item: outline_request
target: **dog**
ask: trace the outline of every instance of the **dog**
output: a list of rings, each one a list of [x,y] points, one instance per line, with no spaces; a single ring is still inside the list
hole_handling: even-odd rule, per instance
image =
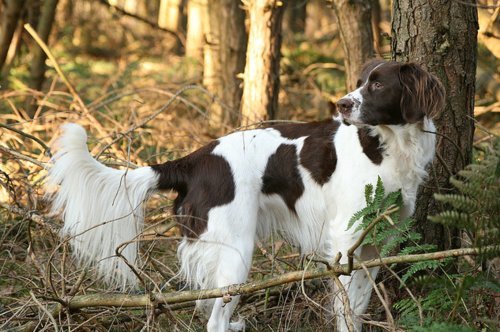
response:
[[[332,262],[338,252],[343,254],[341,263],[346,263],[346,252],[358,239],[360,232],[347,226],[351,216],[365,206],[364,185],[377,183],[378,176],[382,179],[386,192],[401,190],[404,206],[401,214],[405,217],[413,214],[418,186],[426,179],[426,167],[433,159],[435,152],[435,127],[432,120],[444,107],[445,92],[438,79],[418,65],[374,60],[364,66],[356,89],[337,101],[339,115],[324,121],[296,124],[284,124],[230,133],[179,159],[136,169],[120,170],[106,167],[91,157],[86,144],[87,137],[83,128],[75,124],[65,124],[47,181],[60,186],[53,198],[52,211],[61,211],[64,221],[63,234],[70,235],[73,253],[82,265],[93,264],[101,276],[109,283],[123,287],[137,283],[136,277],[127,264],[133,264],[137,259],[137,238],[143,228],[144,211],[143,203],[155,190],[173,190],[179,193],[174,203],[174,209],[183,237],[178,248],[181,275],[193,289],[213,288],[246,282],[251,265],[255,241],[276,232],[305,254],[314,253]],[[348,296],[356,331],[361,329],[360,315],[366,311],[372,288],[365,271],[355,271],[349,276],[339,276]],[[231,317],[239,299],[237,295],[227,304],[221,298],[197,301],[208,313],[207,331],[244,330],[244,322],[231,322]],[[344,303],[338,295],[333,299],[338,331],[347,331]],[[374,257],[373,247],[360,247],[356,252],[356,257]],[[373,267],[369,272],[374,280],[379,269]],[[117,257],[117,247],[122,254]]]

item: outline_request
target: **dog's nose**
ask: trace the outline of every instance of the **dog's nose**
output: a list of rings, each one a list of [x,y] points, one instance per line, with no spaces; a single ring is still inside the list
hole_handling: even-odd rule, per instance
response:
[[[347,98],[343,98],[336,102],[339,112],[346,115],[352,112],[352,109],[354,105],[354,102],[350,99]]]

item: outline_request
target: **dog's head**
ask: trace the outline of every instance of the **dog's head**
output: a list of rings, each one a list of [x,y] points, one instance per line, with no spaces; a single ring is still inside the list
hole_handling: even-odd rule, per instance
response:
[[[337,102],[337,108],[344,122],[349,124],[360,125],[386,125],[411,124],[421,122],[425,117],[433,118],[444,108],[445,98],[445,91],[442,85],[436,77],[414,63],[403,64],[395,62],[387,62],[380,60],[372,60],[365,65],[358,81],[357,89],[345,96]]]

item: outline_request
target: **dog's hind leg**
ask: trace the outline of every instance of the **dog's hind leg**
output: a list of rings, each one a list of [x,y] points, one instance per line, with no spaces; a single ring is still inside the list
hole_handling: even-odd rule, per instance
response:
[[[252,205],[247,200],[247,204],[244,209],[241,204],[239,209],[235,209],[233,205],[229,207],[222,213],[215,213],[210,215],[210,222],[213,220],[217,225],[217,232],[220,237],[220,241],[217,245],[219,250],[215,273],[214,277],[215,287],[223,287],[246,282],[251,265],[254,245],[256,223],[257,221],[256,208],[247,208]],[[207,330],[211,332],[239,331],[244,329],[244,321],[230,322],[231,316],[239,301],[239,296],[226,297],[215,299],[207,326]],[[223,220],[228,217],[232,220]]]

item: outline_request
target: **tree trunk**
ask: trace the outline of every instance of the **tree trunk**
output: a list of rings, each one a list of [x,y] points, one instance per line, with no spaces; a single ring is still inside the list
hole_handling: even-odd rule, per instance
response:
[[[381,29],[381,24],[382,16],[380,0],[371,0],[371,7],[372,5],[371,14],[371,22],[373,33],[374,44],[374,48],[378,56],[381,57],[383,56],[382,48],[381,35],[382,30]]]
[[[456,233],[449,234],[441,225],[433,224],[427,221],[427,216],[437,214],[443,207],[433,199],[433,192],[449,192],[452,188],[449,183],[449,177],[455,174],[467,164],[471,162],[474,125],[473,119],[475,84],[478,20],[477,9],[473,0],[457,1],[425,0],[394,0],[392,28],[392,37],[393,59],[403,62],[412,61],[421,64],[441,80],[447,92],[447,101],[445,111],[434,120],[439,134],[436,147],[437,157],[432,166],[428,183],[419,192],[415,215],[427,243],[434,243],[442,247],[456,246],[459,240]]]
[[[33,27],[37,27],[41,14],[41,7],[42,1],[40,0],[27,0],[27,23],[28,23]]]
[[[206,25],[207,15],[207,0],[188,0],[187,9],[187,22],[186,45],[185,53],[187,57],[191,57],[198,60],[201,64],[203,60],[204,31]]]
[[[161,27],[180,34],[182,29],[183,16],[182,13],[183,4],[183,0],[161,0],[159,9],[158,20],[158,25]],[[179,53],[181,48],[180,40],[176,39],[173,44],[167,39],[167,47],[173,49],[175,53]]]
[[[32,64],[31,62],[30,74],[31,80],[29,84],[30,88],[37,90],[41,90],[44,79],[46,68],[45,64],[46,56],[42,49],[37,45],[35,45],[33,51]],[[40,19],[37,28],[37,32],[41,39],[47,44],[54,21],[58,0],[44,0],[43,6]],[[36,110],[36,106],[33,99],[30,98],[27,104],[27,112],[30,117],[33,117]]]
[[[1,70],[5,62],[9,49],[13,36],[19,21],[21,12],[25,2],[24,0],[6,0],[5,7],[1,15],[2,21],[0,28],[0,70]]]
[[[284,14],[283,23],[283,33],[300,34],[305,34],[306,8],[307,0],[300,0],[298,1],[292,1],[288,4]]]
[[[344,51],[344,62],[346,70],[346,85],[348,92],[355,89],[357,80],[363,65],[366,61],[374,56],[373,35],[371,23],[371,1],[361,0],[353,0],[349,1],[343,0],[333,0],[332,4],[336,15],[341,39]]]
[[[211,128],[219,128],[225,124],[236,125],[239,118],[239,111],[242,94],[241,79],[236,76],[244,72],[245,56],[247,38],[244,25],[245,15],[238,1],[230,0],[210,0],[208,4],[208,24],[206,25],[204,53],[204,73],[203,82],[207,89],[219,99],[211,105],[209,111],[209,120]]]
[[[182,19],[182,0],[161,0],[160,5],[158,20],[158,25],[163,28],[169,29],[169,30],[177,32],[180,30]]]
[[[281,39],[281,26],[284,10],[283,2],[274,0],[252,0],[248,2],[248,7],[250,23],[244,80],[244,86],[241,111],[242,117],[242,124],[246,125],[265,120],[274,118],[277,112],[279,88],[279,72]]]
[[[19,19],[17,27],[9,47],[8,52],[2,67],[1,66],[0,79],[0,88],[7,89],[9,84],[8,77],[14,61],[19,51],[21,44],[22,35],[24,30],[24,21],[21,14],[20,21]]]
[[[315,39],[319,38],[324,34],[325,30],[332,22],[332,18],[329,12],[331,9],[326,6],[326,2],[323,0],[308,0],[305,10],[306,10],[305,27],[305,35],[307,39]],[[288,6],[292,6],[295,4],[291,4]]]

